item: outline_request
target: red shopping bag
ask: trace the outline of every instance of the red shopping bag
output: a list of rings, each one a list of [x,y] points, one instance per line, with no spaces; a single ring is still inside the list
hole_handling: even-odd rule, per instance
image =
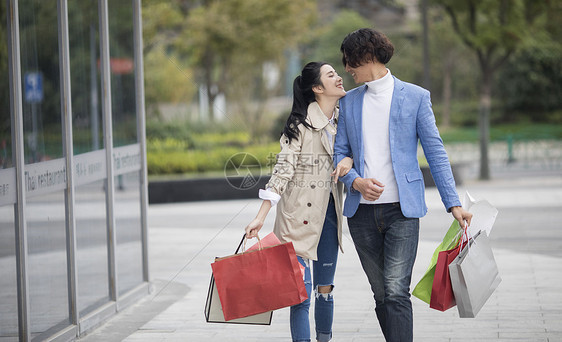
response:
[[[218,259],[211,264],[225,320],[229,320],[249,316],[298,304],[308,298],[293,244],[289,242],[253,251]]]
[[[460,251],[458,246],[452,249],[439,252],[435,270],[435,274],[432,286],[432,289],[430,301],[430,308],[432,308],[441,311],[445,311],[455,306],[456,304],[451,282],[448,265],[456,258]]]
[[[276,236],[273,232],[271,232],[263,238],[260,241],[258,236],[258,238],[259,242],[256,243],[246,250],[247,252],[258,249],[261,245],[262,249],[264,247],[273,246],[279,244],[281,244],[281,242]],[[299,268],[303,277],[305,272],[305,267],[300,264],[299,262]]]

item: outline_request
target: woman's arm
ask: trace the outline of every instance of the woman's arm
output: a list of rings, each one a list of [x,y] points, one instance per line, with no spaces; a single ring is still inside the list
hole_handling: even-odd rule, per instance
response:
[[[281,146],[281,151],[278,155],[276,164],[273,169],[273,173],[269,181],[265,186],[266,190],[260,190],[260,198],[264,199],[260,208],[256,216],[245,229],[247,239],[257,236],[263,225],[266,217],[272,206],[276,204],[280,197],[279,196],[285,191],[288,182],[292,179],[299,160],[302,147],[303,133],[302,129],[305,128],[300,124],[299,129],[301,130],[298,139],[292,139],[290,142],[287,137],[283,135],[280,140]]]
[[[261,229],[264,223],[266,217],[270,210],[272,206],[270,200],[264,200],[256,216],[245,229],[247,239],[250,239],[258,236],[258,233]]]

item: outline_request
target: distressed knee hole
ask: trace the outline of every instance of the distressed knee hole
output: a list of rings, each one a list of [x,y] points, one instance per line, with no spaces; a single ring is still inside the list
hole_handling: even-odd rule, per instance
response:
[[[317,285],[315,289],[316,298],[318,299],[321,295],[325,300],[331,300],[333,297],[332,293],[334,288],[334,285],[322,285],[324,286]]]

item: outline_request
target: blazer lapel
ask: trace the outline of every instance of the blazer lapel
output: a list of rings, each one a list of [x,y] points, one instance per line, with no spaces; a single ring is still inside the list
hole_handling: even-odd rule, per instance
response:
[[[394,149],[395,136],[399,130],[398,118],[400,117],[403,102],[405,98],[405,90],[403,82],[393,76],[394,78],[394,87],[390,110],[389,133],[390,144],[391,156]]]
[[[355,133],[355,142],[359,149],[359,154],[360,158],[358,158],[360,175],[363,175],[364,151],[363,145],[362,126],[362,113],[364,96],[367,89],[367,85],[363,85],[362,89],[358,89],[358,91],[351,96],[353,96],[351,108],[352,112],[351,115],[347,115],[346,117],[350,117],[353,122],[350,123],[354,127]],[[358,162],[357,161],[354,157],[354,162]]]

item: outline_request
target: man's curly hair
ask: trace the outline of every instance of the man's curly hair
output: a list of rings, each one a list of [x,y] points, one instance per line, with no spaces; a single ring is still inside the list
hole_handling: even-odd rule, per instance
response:
[[[340,49],[343,55],[342,60],[344,66],[357,67],[366,63],[374,61],[377,61],[383,64],[388,63],[393,55],[394,47],[386,35],[371,28],[363,28],[348,34],[344,39],[341,45]]]

